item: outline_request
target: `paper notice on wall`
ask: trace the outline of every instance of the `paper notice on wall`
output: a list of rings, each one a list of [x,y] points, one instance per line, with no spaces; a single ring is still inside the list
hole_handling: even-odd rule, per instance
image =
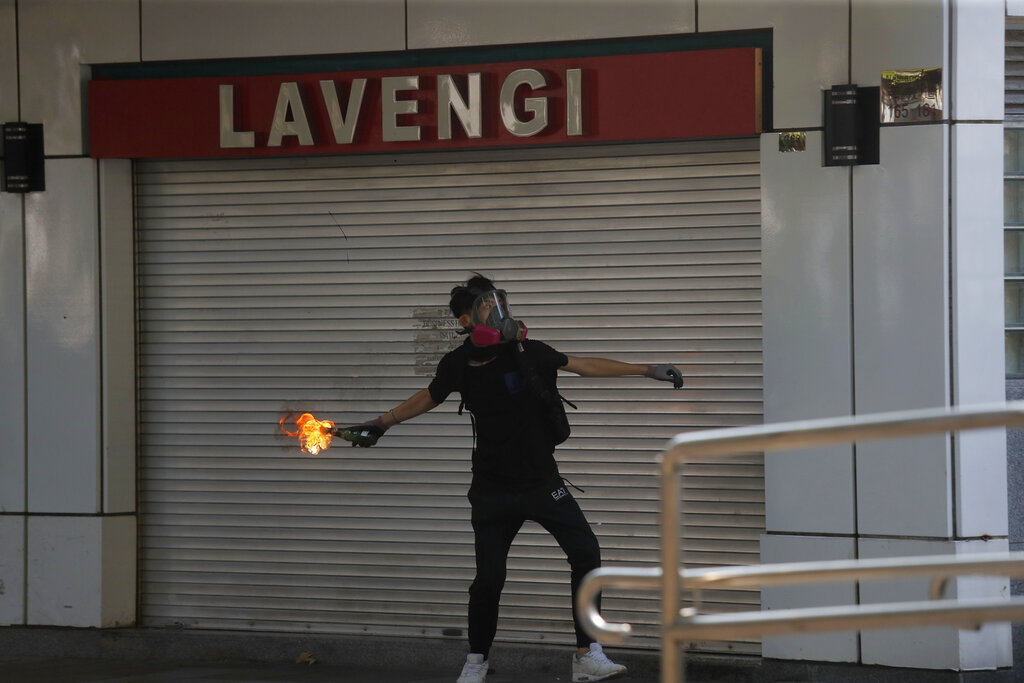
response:
[[[881,75],[881,123],[904,123],[941,120],[943,112],[942,68],[921,68],[883,71]]]
[[[460,326],[447,307],[424,307],[414,309],[412,315],[413,321],[414,374],[421,376],[432,376],[441,358],[461,342]]]

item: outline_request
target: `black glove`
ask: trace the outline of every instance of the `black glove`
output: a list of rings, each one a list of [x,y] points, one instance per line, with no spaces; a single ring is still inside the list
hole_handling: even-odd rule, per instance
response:
[[[674,365],[668,364],[661,364],[659,365],[649,365],[645,374],[645,376],[656,380],[672,382],[674,388],[678,389],[682,387],[684,383],[681,373]]]
[[[375,445],[385,430],[372,423],[368,423],[342,428],[335,428],[335,434],[347,441],[351,442],[351,446],[370,447]]]

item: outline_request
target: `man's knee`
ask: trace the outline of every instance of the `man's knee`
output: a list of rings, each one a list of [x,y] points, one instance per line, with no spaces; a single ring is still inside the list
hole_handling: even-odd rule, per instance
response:
[[[601,557],[600,546],[595,536],[591,535],[590,537],[584,539],[567,553],[567,559],[573,571],[586,572],[601,566]]]
[[[489,600],[495,600],[499,598],[505,582],[505,577],[504,573],[486,572],[483,573],[479,572],[470,586],[469,591],[471,598]]]

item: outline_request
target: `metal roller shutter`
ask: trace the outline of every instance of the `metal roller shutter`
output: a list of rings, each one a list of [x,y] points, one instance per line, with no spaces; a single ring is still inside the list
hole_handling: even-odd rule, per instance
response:
[[[688,384],[680,391],[640,378],[587,379],[565,374],[559,387],[580,409],[569,412],[574,434],[557,452],[562,473],[587,492],[576,495],[599,535],[606,565],[657,563],[658,484],[655,457],[668,438],[681,431],[761,422],[759,141],[746,139],[649,145],[334,158],[140,162],[136,166],[139,269],[141,612],[144,625],[453,637],[463,630],[474,556],[467,503],[471,427],[455,396],[436,410],[393,430],[374,449],[352,449],[342,442],[317,457],[305,455],[278,428],[282,415],[307,411],[344,425],[374,417],[426,385],[440,356],[460,341],[446,307],[449,288],[475,270],[490,275],[509,292],[514,313],[528,322],[532,336],[572,355],[600,355],[640,363],[671,362],[682,368]],[[684,479],[688,565],[757,564],[763,521],[763,471],[760,456],[742,462],[694,464]],[[567,564],[552,538],[529,522],[512,548],[498,640],[572,643]],[[611,593],[604,598],[607,617],[637,624],[639,647],[654,647],[659,601],[653,594]],[[758,591],[720,591],[702,596],[707,611],[757,608]],[[694,644],[705,651],[759,652],[759,642]]]
[[[1024,18],[1016,17],[1007,17],[1005,29],[1005,59],[1004,63],[1005,73],[1005,120],[1019,125],[1024,119]]]

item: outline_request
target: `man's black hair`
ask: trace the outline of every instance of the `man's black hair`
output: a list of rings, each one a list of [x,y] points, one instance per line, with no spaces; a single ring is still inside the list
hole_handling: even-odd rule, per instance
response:
[[[482,294],[496,288],[492,281],[479,273],[475,273],[464,285],[458,285],[451,290],[450,307],[453,316],[457,318],[470,311],[476,298]]]

